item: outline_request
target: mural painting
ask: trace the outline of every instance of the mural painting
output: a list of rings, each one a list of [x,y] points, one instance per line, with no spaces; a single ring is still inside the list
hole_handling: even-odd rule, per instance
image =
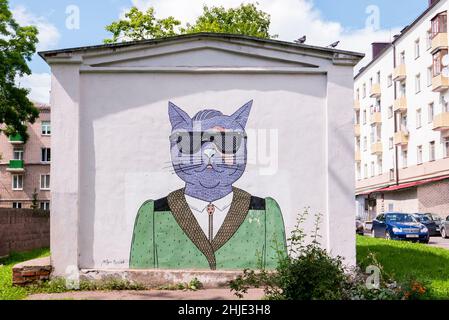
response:
[[[171,160],[174,172],[186,184],[183,189],[169,193],[167,197],[155,201],[151,200],[144,203],[139,210],[135,223],[130,256],[130,267],[137,269],[188,269],[237,270],[262,267],[268,269],[275,269],[278,253],[286,253],[285,227],[280,207],[274,199],[256,197],[234,185],[244,174],[247,163],[247,136],[245,130],[253,103],[251,100],[232,115],[228,116],[217,110],[204,110],[199,112],[192,118],[183,110],[170,102],[168,112],[172,130],[169,140],[171,151]]]

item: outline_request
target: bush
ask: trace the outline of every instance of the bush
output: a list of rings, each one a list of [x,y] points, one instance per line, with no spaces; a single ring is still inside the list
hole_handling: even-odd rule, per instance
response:
[[[308,209],[298,217],[297,224],[289,239],[289,255],[287,256],[279,251],[278,258],[278,265],[274,273],[263,269],[257,271],[251,270],[245,270],[242,275],[230,283],[231,290],[241,299],[250,287],[264,288],[267,299],[274,300],[394,300],[415,298],[425,291],[424,287],[415,283],[410,290],[404,289],[395,282],[383,272],[382,268],[377,262],[373,255],[371,264],[380,271],[379,282],[372,288],[367,286],[368,275],[362,272],[361,268],[350,270],[346,268],[341,257],[331,257],[320,245],[319,227],[321,216],[317,216],[315,222],[315,230],[310,244],[305,244],[306,235],[301,227],[308,215]]]

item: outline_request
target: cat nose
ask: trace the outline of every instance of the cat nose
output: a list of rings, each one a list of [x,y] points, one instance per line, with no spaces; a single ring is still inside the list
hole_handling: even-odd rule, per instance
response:
[[[217,152],[213,149],[206,149],[205,151],[204,149],[204,153],[210,160],[216,153]]]

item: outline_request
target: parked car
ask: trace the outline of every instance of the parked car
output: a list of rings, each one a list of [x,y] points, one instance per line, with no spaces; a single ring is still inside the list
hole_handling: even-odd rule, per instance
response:
[[[445,219],[447,220],[442,220],[442,222],[440,226],[441,236],[444,238],[449,238],[449,216]]]
[[[365,228],[363,223],[360,219],[356,219],[356,234],[363,236],[364,234],[364,230]]]
[[[423,224],[428,228],[430,237],[431,236],[440,236],[440,223],[437,223],[433,218],[431,214],[427,213],[417,213],[413,215],[416,219],[419,222]]]
[[[427,243],[429,242],[429,231],[425,225],[417,221],[415,217],[411,214],[405,213],[388,213],[379,215],[373,222],[372,236],[378,238],[382,238],[396,240],[404,240],[416,242]]]

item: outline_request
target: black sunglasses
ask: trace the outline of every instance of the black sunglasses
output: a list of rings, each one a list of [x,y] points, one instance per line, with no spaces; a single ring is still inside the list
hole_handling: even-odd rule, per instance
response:
[[[170,141],[176,144],[180,152],[184,154],[194,154],[201,150],[201,147],[206,143],[213,143],[222,154],[236,154],[242,145],[242,141],[247,139],[246,133],[240,132],[175,132],[170,137]]]

